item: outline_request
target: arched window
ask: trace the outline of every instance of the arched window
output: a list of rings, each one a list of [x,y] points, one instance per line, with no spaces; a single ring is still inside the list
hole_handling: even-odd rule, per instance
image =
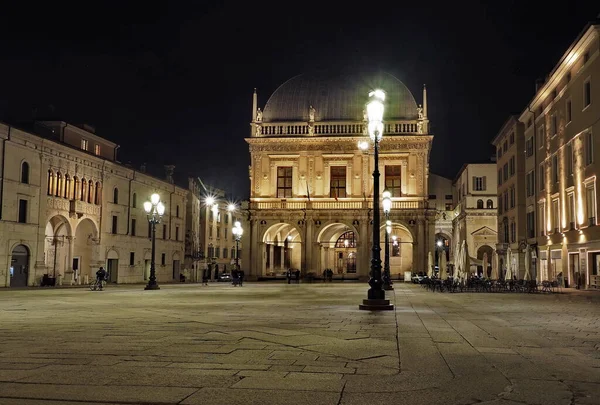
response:
[[[132,200],[132,207],[135,208],[137,207],[137,194],[135,193],[133,193]]]
[[[71,180],[69,175],[67,174],[65,174],[65,198],[70,199],[71,199]]]
[[[23,162],[21,166],[21,183],[28,184],[29,184],[29,165],[27,162]]]
[[[478,200],[477,201],[477,209],[483,209],[484,205],[483,202],[484,201],[480,199]]]
[[[94,200],[94,184],[92,180],[89,180],[88,187],[88,197],[87,202],[91,204]]]
[[[100,182],[96,182],[95,199],[95,204],[97,205],[101,205],[101,199],[102,189],[101,184]]]
[[[80,187],[79,180],[77,176],[74,176],[73,179],[73,200],[75,200],[79,199],[80,195]]]
[[[85,202],[86,200],[87,182],[85,178],[84,177],[81,181],[81,185],[80,190],[81,194],[80,195],[80,200]]]
[[[118,188],[115,187],[113,193],[113,202],[114,204],[118,204]]]
[[[63,195],[61,195],[62,181],[62,176],[60,172],[57,172],[56,178],[55,195],[55,196],[59,197]]]
[[[490,199],[488,199],[486,203],[486,208],[489,209],[493,209],[493,201]]]
[[[347,231],[340,235],[340,236],[336,242],[335,247],[338,248],[355,248],[356,244],[355,235],[353,231]]]
[[[54,172],[53,174],[52,170],[48,170],[48,188],[47,193],[48,195],[52,195],[53,194],[54,180]]]
[[[176,207],[176,217],[179,218],[180,208],[178,204]]]

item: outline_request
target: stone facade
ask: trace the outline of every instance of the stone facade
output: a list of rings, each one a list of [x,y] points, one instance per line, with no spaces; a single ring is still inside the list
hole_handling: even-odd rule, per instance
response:
[[[466,241],[472,268],[465,271],[482,274],[486,277],[490,274],[497,241],[497,196],[496,163],[483,163],[481,164],[466,164],[459,172],[454,182],[457,198],[453,221],[454,243],[454,251],[458,252],[460,243]]]
[[[534,194],[534,185],[535,177],[531,170],[526,172],[523,153],[525,149],[524,126],[516,116],[510,116],[492,143],[496,147],[498,196],[498,242],[497,249],[499,256],[499,268],[502,272],[506,272],[506,268],[509,264],[514,275],[519,279],[523,278],[525,271],[525,249],[527,245],[526,225],[527,217],[532,221],[534,213],[532,208],[530,214],[526,214],[526,198]],[[507,254],[510,250],[511,263],[507,262]]]
[[[440,256],[442,252],[446,252],[447,260],[453,260],[454,256],[453,230],[454,206],[454,201],[455,195],[452,179],[446,178],[435,174],[429,173],[429,184],[428,207],[435,210],[435,245],[429,247],[430,251],[435,252],[434,264],[438,266]]]
[[[536,213],[534,227],[528,230],[528,240],[535,248],[531,263],[535,278],[539,281],[561,279],[571,286],[600,288],[600,230],[598,226],[597,203],[598,195],[597,180],[600,164],[600,146],[597,141],[600,130],[600,25],[596,23],[587,26],[567,50],[543,84],[539,85],[534,97],[524,110],[519,119],[525,127],[525,166],[535,177],[535,195],[527,199],[525,210]]]
[[[314,273],[320,276],[325,269],[332,269],[336,277],[368,278],[372,245],[373,144],[366,152],[357,147],[358,142],[368,140],[363,109],[369,89],[358,88],[363,81],[346,80],[343,89],[336,79],[320,81],[308,75],[300,75],[281,86],[271,97],[262,112],[258,107],[256,91],[253,100],[253,120],[251,124],[251,137],[246,139],[250,147],[251,163],[249,170],[251,184],[249,208],[244,241],[247,273],[252,278],[271,277],[283,274],[288,268],[299,269],[303,274]],[[423,93],[423,107],[417,107],[413,97],[403,84],[391,75],[385,75],[378,84],[387,92],[384,135],[380,145],[379,164],[381,192],[386,188],[392,190],[390,268],[393,277],[403,276],[405,271],[419,271],[425,268],[428,247],[434,245],[435,211],[427,209],[428,187],[428,159],[433,137],[429,133],[425,89]],[[384,217],[382,213],[379,228],[383,261]]]
[[[149,226],[142,204],[154,192],[158,193],[166,207],[165,214],[156,231],[156,268],[158,281],[179,280],[180,265],[184,257],[184,242],[186,191],[172,184],[116,163],[117,145],[97,136],[91,127],[81,128],[61,122],[41,122],[30,132],[0,124],[2,182],[1,187],[0,264],[0,286],[40,285],[45,274],[60,283],[81,284],[93,278],[97,269],[103,265],[109,272],[111,282],[130,283],[142,282],[149,277],[151,249]]]

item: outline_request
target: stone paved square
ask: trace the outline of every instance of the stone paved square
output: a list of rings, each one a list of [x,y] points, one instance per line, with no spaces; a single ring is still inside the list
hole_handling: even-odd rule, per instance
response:
[[[0,290],[0,404],[22,405],[63,404],[309,404],[314,405],[389,404],[600,404],[600,293],[568,290],[561,294],[432,293],[412,284],[395,284],[396,290],[387,296],[395,303],[395,311],[379,312],[358,311],[358,305],[366,295],[366,283],[325,283],[307,284],[249,283],[241,287],[212,282],[208,287],[194,284],[162,286],[159,291],[144,291],[142,285],[115,286],[98,293],[83,288]]]

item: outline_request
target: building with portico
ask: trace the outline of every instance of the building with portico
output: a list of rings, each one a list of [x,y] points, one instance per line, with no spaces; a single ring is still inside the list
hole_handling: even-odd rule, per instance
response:
[[[169,180],[162,180],[119,163],[116,158],[118,145],[97,135],[93,127],[72,125],[61,121],[43,121],[26,130],[0,123],[1,155],[0,212],[0,287],[40,285],[44,279],[67,284],[85,283],[93,277],[100,266],[104,266],[109,273],[111,282],[120,283],[143,282],[149,278],[151,257],[150,226],[142,206],[152,193],[158,193],[166,208],[162,221],[156,227],[156,268],[158,282],[179,280],[180,265],[184,258],[184,238],[186,206],[186,191],[173,183],[172,172],[167,172]]]
[[[427,210],[428,188],[428,161],[433,137],[430,133],[425,86],[420,106],[406,86],[394,76],[383,72],[359,72],[330,74],[321,72],[301,74],[285,82],[270,96],[263,109],[259,108],[256,90],[253,96],[252,120],[250,124],[250,137],[246,139],[250,149],[251,161],[249,172],[251,187],[246,231],[243,238],[245,265],[248,275],[255,278],[276,276],[291,268],[319,275],[326,269],[332,269],[336,277],[367,279],[369,273],[373,231],[372,226],[377,227],[384,241],[385,223],[372,224],[373,176],[374,162],[372,145],[365,151],[358,148],[358,142],[368,140],[365,107],[369,92],[377,88],[386,91],[384,133],[379,153],[380,190],[388,189],[392,194],[392,206],[390,218],[392,222],[390,265],[392,277],[397,277],[405,272],[425,269],[427,252],[434,246],[435,210]]]

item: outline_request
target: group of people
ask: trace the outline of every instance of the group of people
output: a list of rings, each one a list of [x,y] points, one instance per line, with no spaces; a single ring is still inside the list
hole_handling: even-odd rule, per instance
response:
[[[244,276],[244,271],[242,270],[234,269],[232,272],[232,282],[233,286],[243,286]]]

